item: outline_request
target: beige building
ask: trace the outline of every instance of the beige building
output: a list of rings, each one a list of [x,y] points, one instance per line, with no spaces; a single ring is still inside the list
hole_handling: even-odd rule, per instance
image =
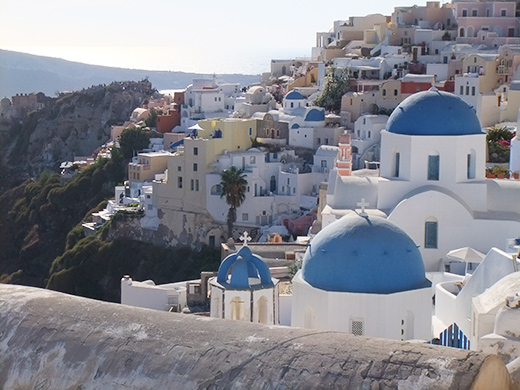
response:
[[[462,72],[469,74],[474,74],[478,75],[478,91],[481,93],[490,93],[502,83],[504,83],[504,79],[502,79],[499,85],[500,78],[497,71],[497,66],[498,54],[480,54],[473,54],[469,55],[463,60],[462,67]]]
[[[161,152],[141,153],[140,152],[133,162],[128,163],[128,175],[130,183],[150,181],[154,180],[156,174],[164,173],[166,169],[168,160],[172,155],[170,152],[162,151]]]
[[[353,129],[354,122],[363,114],[378,114],[380,109],[390,110],[394,108],[410,94],[403,94],[401,88],[402,85],[401,80],[390,79],[381,83],[379,89],[363,92],[365,93],[353,92],[349,92],[342,96],[342,100],[341,107],[342,125],[348,128]]]
[[[462,62],[464,74],[455,77],[455,94],[459,95],[465,102],[474,107],[482,127],[491,126],[506,121],[515,121],[517,116],[520,103],[519,91],[515,88],[511,88],[511,84],[514,73],[514,65],[520,62],[517,52],[514,48],[505,48],[498,54],[470,54]]]
[[[206,202],[206,173],[212,171],[216,156],[229,151],[249,149],[256,136],[256,120],[228,118],[225,119],[211,119],[199,121],[199,125],[202,129],[198,131],[198,138],[184,138],[184,151],[176,153],[168,158],[166,175],[165,179],[154,181],[153,186],[154,205],[159,211],[160,225],[169,230],[170,240],[172,244],[182,243],[188,245],[203,243],[212,246],[219,245],[223,239],[222,232],[222,225],[216,223],[207,211]]]

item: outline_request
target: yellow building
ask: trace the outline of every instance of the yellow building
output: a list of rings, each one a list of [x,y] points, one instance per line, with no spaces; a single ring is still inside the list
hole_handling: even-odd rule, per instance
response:
[[[310,87],[314,86],[317,84],[318,76],[318,68],[314,67],[303,76],[298,78],[287,87],[287,91],[289,91],[295,88],[299,88]]]
[[[128,174],[130,183],[137,182],[152,181],[155,177],[156,174],[162,173],[166,170],[168,161],[172,154],[168,152],[163,151],[161,152],[143,153],[139,153],[137,157],[137,162],[132,162],[128,164]]]
[[[482,94],[493,92],[499,85],[499,75],[497,72],[497,62],[498,54],[471,54],[464,59],[462,65],[462,72],[469,74],[474,74],[478,75],[478,92]]]
[[[249,149],[256,136],[256,120],[227,118],[225,119],[210,119],[198,121],[200,128],[197,137],[188,137],[184,139],[184,151],[176,153],[168,158],[166,177],[153,183],[154,204],[159,211],[161,224],[166,226],[171,232],[173,245],[177,243],[190,244],[194,241],[203,242],[210,245],[218,244],[222,235],[222,226],[213,221],[206,209],[206,173],[214,169],[211,164],[215,162],[217,155],[222,154],[226,151],[245,150]]]

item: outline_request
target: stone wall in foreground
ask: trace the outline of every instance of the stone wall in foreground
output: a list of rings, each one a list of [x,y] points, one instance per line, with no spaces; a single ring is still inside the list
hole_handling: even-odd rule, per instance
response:
[[[510,378],[504,365],[496,356],[423,344],[357,337],[340,333],[267,326],[155,311],[96,301],[41,289],[10,285],[0,285],[0,388],[9,389],[168,389],[443,389],[510,389]]]

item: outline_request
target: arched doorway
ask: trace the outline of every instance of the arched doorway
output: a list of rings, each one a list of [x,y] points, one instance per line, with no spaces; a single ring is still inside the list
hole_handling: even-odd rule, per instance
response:
[[[257,303],[258,317],[258,323],[267,324],[268,322],[268,299],[264,296],[263,296],[258,299]]]

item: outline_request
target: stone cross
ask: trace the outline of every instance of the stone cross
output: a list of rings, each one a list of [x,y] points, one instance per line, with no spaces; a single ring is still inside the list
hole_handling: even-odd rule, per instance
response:
[[[252,240],[253,239],[249,236],[247,231],[244,231],[243,235],[239,237],[241,238],[239,239],[243,242],[243,246],[247,246],[248,242]]]
[[[359,215],[364,217],[368,215],[366,212],[366,206],[369,206],[369,203],[367,202],[365,202],[365,198],[363,198],[362,197],[361,202],[356,203],[358,204],[356,205],[361,207],[361,213]]]

